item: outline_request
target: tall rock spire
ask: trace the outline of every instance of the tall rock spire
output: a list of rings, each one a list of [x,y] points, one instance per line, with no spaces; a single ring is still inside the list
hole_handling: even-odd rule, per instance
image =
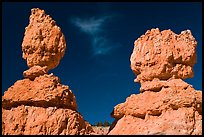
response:
[[[25,34],[22,45],[23,57],[27,62],[29,69],[23,72],[25,79],[19,80],[12,85],[8,90],[4,92],[4,96],[2,98],[2,134],[5,135],[73,135],[89,134],[93,132],[91,125],[83,119],[82,115],[77,111],[77,106],[76,99],[73,93],[68,86],[60,84],[60,79],[52,74],[47,74],[50,69],[54,69],[59,64],[60,60],[64,55],[66,46],[65,38],[61,30],[56,24],[54,20],[48,15],[46,15],[45,11],[38,8],[31,9],[30,21],[28,25],[25,30]]]

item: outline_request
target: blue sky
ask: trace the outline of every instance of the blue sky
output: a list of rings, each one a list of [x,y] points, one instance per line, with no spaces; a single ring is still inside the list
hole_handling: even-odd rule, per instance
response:
[[[202,13],[201,15],[202,8],[201,3],[196,2],[184,3],[168,3],[170,2],[160,3],[156,2],[152,3],[144,3],[134,2],[130,3],[120,2],[115,3],[107,2],[106,3],[96,2],[87,3],[87,2],[76,3],[66,2],[62,3],[54,2],[43,3],[37,2],[30,2],[26,3],[20,2],[16,3],[11,2],[7,3],[2,3],[2,96],[5,91],[18,80],[23,79],[22,72],[28,69],[25,61],[22,56],[21,46],[25,29],[29,22],[30,10],[36,7],[43,9],[54,19],[63,32],[65,36],[67,44],[67,49],[64,57],[57,68],[53,69],[48,73],[53,73],[60,78],[62,84],[68,85],[74,93],[76,97],[79,111],[87,121],[93,124],[99,121],[107,121],[112,122],[113,118],[110,117],[110,113],[117,104],[124,102],[126,98],[132,94],[139,94],[140,83],[134,83],[135,76],[130,68],[130,56],[133,50],[135,40],[142,35],[148,30],[152,28],[158,28],[161,30],[170,29],[178,34],[184,30],[189,29],[198,42],[197,49],[197,63],[194,67],[195,77],[184,80],[191,84],[195,89],[202,90]]]

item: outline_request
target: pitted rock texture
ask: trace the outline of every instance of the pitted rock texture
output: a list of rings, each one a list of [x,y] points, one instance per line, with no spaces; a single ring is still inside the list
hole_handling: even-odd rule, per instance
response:
[[[113,113],[112,111],[112,116],[115,118],[121,118],[125,115],[131,115],[139,118],[144,119],[146,115],[151,115],[156,116],[160,115],[166,111],[169,110],[177,110],[184,107],[190,108],[191,107],[200,114],[202,114],[202,92],[194,90],[191,86],[188,86],[188,88],[180,89],[176,89],[176,87],[172,88],[173,87],[162,88],[160,92],[145,91],[144,93],[138,94],[133,94],[129,97],[127,98],[125,103],[120,104],[115,107]]]
[[[46,66],[44,67],[38,66],[34,66],[29,69],[23,72],[23,76],[26,78],[28,78],[32,80],[36,79],[34,78],[39,76],[42,75],[43,75],[47,73],[47,67]]]
[[[180,108],[177,110],[172,111],[168,110],[164,113],[163,113],[159,116],[148,115],[143,119],[129,115],[126,115],[122,117],[122,118],[118,120],[116,125],[109,133],[109,135],[201,135],[202,133],[202,116],[198,114],[198,112],[193,110],[192,108],[186,108]]]
[[[65,38],[61,30],[56,24],[54,20],[48,15],[46,15],[45,11],[38,8],[35,8],[31,10],[29,25],[26,27],[24,37],[22,44],[23,57],[27,62],[28,67],[32,67],[36,65],[43,67],[46,66],[48,70],[53,69],[58,66],[59,63],[61,58],[63,57],[65,52],[66,46]]]
[[[50,16],[45,14],[44,10],[36,8],[32,9],[32,13],[30,17],[30,23],[26,29],[25,34],[22,45],[23,58],[27,60],[27,64],[29,69],[23,72],[25,79],[16,81],[7,91],[5,91],[2,97],[2,135],[78,135],[91,134],[94,132],[90,124],[84,120],[81,114],[77,110],[76,98],[73,93],[68,86],[60,84],[60,79],[52,74],[47,74],[49,70],[55,68],[59,64],[60,60],[64,55],[66,47],[65,39],[60,29],[55,23]]]
[[[187,86],[187,88],[181,89],[174,88],[170,87],[163,87],[160,92],[146,91],[137,95],[133,94],[127,98],[125,103],[121,103],[115,107],[111,115],[113,117],[116,119],[109,133],[110,135],[115,134],[129,134],[127,135],[134,134],[144,134],[142,135],[151,134],[160,134],[173,135],[180,134],[191,135],[193,134],[198,135],[202,135],[202,92],[194,90],[191,86]]]
[[[14,85],[10,87],[7,91],[5,91],[4,95],[2,98],[2,107],[5,108],[9,108],[18,106],[23,104],[24,105],[28,105],[33,106],[31,105],[42,107],[50,107],[69,108],[75,110],[77,110],[77,106],[75,97],[71,90],[68,88],[70,87],[60,84],[60,79],[52,74],[48,75],[49,74],[45,74],[45,75],[37,77],[36,77],[34,81],[29,80],[31,79],[26,79],[20,80],[14,83]]]
[[[140,94],[133,94],[127,98],[125,102],[117,105],[112,112],[111,115],[115,120],[110,127],[108,135],[181,135],[202,135],[202,91],[198,91],[193,88],[193,86],[183,81],[183,79],[193,77],[193,67],[196,62],[196,49],[197,43],[189,30],[181,32],[182,33],[178,35],[169,30],[165,30],[161,32],[157,29],[151,29],[135,41],[134,49],[130,59],[131,63],[131,68],[138,77],[134,80],[141,83]]]
[[[93,129],[89,123],[85,121],[79,112],[77,112],[77,107],[76,100],[74,95],[68,86],[63,85],[59,83],[60,79],[52,74],[45,74],[35,78],[34,81],[27,79],[19,80],[5,92],[2,98],[2,134],[5,135],[65,135],[72,134],[76,135],[81,134],[89,134],[93,133]]]
[[[88,124],[78,112],[71,109],[65,109],[54,107],[47,107],[47,108],[32,106],[21,105],[21,106],[14,107],[9,110],[5,109],[2,110],[2,134],[5,135],[82,135],[91,133],[93,130],[90,124]]]
[[[196,62],[196,49],[197,43],[195,39],[192,35],[190,30],[183,31],[178,35],[171,31],[172,30],[167,30],[161,31],[157,28],[158,29],[153,29],[149,30],[143,35],[134,42],[134,49],[130,59],[131,63],[131,68],[138,77],[134,81],[142,83],[145,81],[150,81],[156,78],[163,80],[167,80],[172,77],[175,78],[182,78],[180,79],[190,78],[194,76],[193,67]]]
[[[155,78],[151,81],[147,81],[142,83],[141,85],[140,92],[151,91],[157,92],[161,91],[162,88],[166,88],[170,87],[176,90],[180,89],[181,90],[189,88],[189,89],[193,89],[192,86],[193,85],[190,85],[182,80],[183,79],[177,79],[161,80],[157,79],[159,78]]]
[[[108,126],[109,127],[97,126],[92,126],[94,132],[90,135],[107,135],[108,132],[110,127]]]

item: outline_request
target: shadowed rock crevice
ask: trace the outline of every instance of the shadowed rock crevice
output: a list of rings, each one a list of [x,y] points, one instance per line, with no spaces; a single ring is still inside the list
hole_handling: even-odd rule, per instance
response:
[[[196,122],[195,116],[195,112],[194,110],[193,117],[193,121],[192,132],[191,130],[190,135],[192,135],[196,127],[195,128]]]
[[[2,107],[3,109],[12,110],[10,109],[15,108],[22,105],[27,106],[44,107],[42,108],[54,107],[58,108],[71,109],[75,111],[77,111],[75,107],[74,109],[74,107],[61,104],[59,100],[58,103],[55,101],[51,100],[49,101],[41,100],[39,101],[22,101],[14,102],[10,103],[9,101],[5,101],[2,103]]]

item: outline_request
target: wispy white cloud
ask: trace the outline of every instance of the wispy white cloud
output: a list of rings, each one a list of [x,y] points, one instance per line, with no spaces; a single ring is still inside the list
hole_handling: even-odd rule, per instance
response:
[[[107,29],[105,29],[104,24],[106,24],[108,19],[112,19],[112,17],[110,16],[105,16],[98,18],[94,17],[82,19],[83,18],[72,18],[71,22],[76,26],[83,32],[84,32],[90,36],[92,45],[91,45],[94,57],[96,55],[105,55],[111,53],[112,50],[116,48],[116,47],[120,45],[121,44],[113,44],[115,43],[111,41],[113,40],[108,39],[106,35],[108,34]]]
[[[103,31],[102,27],[105,21],[109,18],[111,17],[109,16],[105,16],[101,18],[97,18],[93,17],[87,19],[75,18],[72,19],[72,23],[74,23],[78,28],[79,26],[80,30],[89,34],[94,34],[94,35]]]

